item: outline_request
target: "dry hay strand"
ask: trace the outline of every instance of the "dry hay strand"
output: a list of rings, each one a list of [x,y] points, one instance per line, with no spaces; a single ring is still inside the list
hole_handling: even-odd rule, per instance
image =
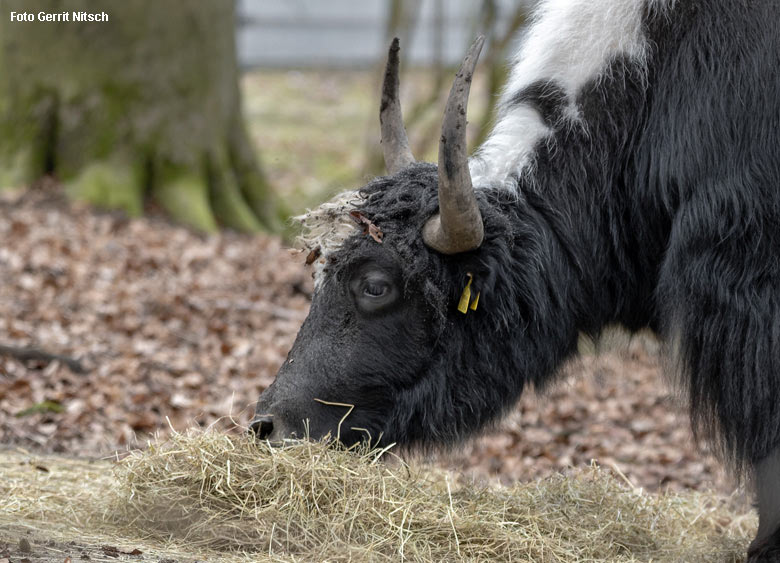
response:
[[[380,452],[361,449],[344,450],[311,441],[291,442],[283,447],[255,443],[246,437],[197,432],[175,435],[167,442],[150,444],[147,450],[134,453],[117,466],[118,485],[110,502],[111,519],[132,534],[221,553],[249,553],[274,559],[346,561],[352,560],[393,561],[531,561],[535,562],[618,561],[690,562],[741,561],[756,519],[731,511],[725,499],[702,493],[651,495],[632,488],[598,467],[507,488],[478,486],[459,481],[448,473],[400,463],[385,464]]]
[[[85,524],[83,511],[77,507],[85,505],[94,506],[102,492],[110,489],[117,483],[108,462],[72,459],[62,456],[51,456],[41,457],[20,448],[13,450],[0,450],[0,521],[35,520],[46,521],[54,512],[62,515],[56,521],[68,521],[75,525]]]

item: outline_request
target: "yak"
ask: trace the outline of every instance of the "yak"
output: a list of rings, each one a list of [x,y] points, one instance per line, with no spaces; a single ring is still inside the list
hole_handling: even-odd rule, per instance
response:
[[[410,151],[399,104],[398,41],[391,44],[381,99],[380,119],[384,157],[389,173],[312,211],[302,218],[316,283],[309,313],[273,384],[260,396],[251,428],[260,439],[331,435],[346,444],[366,440],[422,449],[456,444],[507,413],[527,386],[542,391],[576,352],[580,333],[597,339],[607,325],[621,324],[631,331],[652,328],[665,344],[668,370],[688,401],[694,435],[712,445],[735,474],[754,482],[760,523],[748,554],[749,561],[780,561],[780,77],[780,3],[767,0],[541,0],[513,62],[490,135],[470,158],[466,148],[466,111],[469,88],[483,39],[472,45],[452,86],[443,118],[437,165],[417,162]]]

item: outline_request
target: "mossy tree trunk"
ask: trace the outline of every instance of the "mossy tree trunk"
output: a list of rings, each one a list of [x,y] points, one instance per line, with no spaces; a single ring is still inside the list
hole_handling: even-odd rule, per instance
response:
[[[234,36],[234,3],[229,1],[130,0],[100,4],[88,0],[0,0],[0,188],[27,184],[48,172],[61,179],[72,197],[139,215],[149,199],[161,205],[174,219],[208,232],[222,225],[250,232],[276,223],[272,196],[250,145],[241,114]],[[36,16],[41,11],[50,13],[71,12],[108,13],[108,22],[60,22],[11,22],[10,12],[28,12]]]

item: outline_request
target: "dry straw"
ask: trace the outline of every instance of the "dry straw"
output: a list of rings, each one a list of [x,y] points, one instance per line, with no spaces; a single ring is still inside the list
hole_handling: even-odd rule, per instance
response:
[[[80,496],[76,508],[61,500],[49,499],[65,519],[89,512],[90,522],[123,537],[209,555],[208,560],[244,558],[253,560],[336,561],[519,561],[545,562],[608,561],[698,562],[741,561],[755,520],[730,510],[725,500],[702,493],[652,495],[637,491],[598,467],[510,488],[477,486],[463,482],[448,473],[399,463],[385,463],[377,451],[335,449],[316,442],[292,442],[281,449],[251,442],[248,438],[207,432],[176,434],[169,441],[153,443],[114,466],[114,478],[96,477],[92,482],[103,490]],[[39,517],[47,511],[42,504],[28,517]],[[0,495],[4,477],[0,472]]]
[[[310,442],[296,442],[278,449],[240,437],[201,433],[175,436],[166,444],[157,444],[125,460],[119,468],[123,489],[115,508],[125,523],[157,538],[183,540],[202,548],[294,556],[303,560],[389,560],[432,561],[455,560],[507,561],[738,561],[742,557],[746,536],[729,526],[737,521],[715,497],[697,494],[654,496],[631,490],[597,467],[565,478],[559,475],[543,481],[504,489],[456,484],[448,473],[383,463],[377,451],[345,451]]]

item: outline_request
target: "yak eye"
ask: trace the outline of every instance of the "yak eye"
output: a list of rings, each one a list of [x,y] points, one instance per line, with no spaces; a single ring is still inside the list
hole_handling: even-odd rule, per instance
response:
[[[365,267],[358,271],[350,281],[350,289],[359,310],[369,314],[388,308],[396,302],[400,294],[392,277],[389,273],[382,269],[371,267]]]
[[[366,281],[363,287],[363,295],[371,297],[381,297],[385,295],[389,290],[389,285],[385,283],[381,283]]]

